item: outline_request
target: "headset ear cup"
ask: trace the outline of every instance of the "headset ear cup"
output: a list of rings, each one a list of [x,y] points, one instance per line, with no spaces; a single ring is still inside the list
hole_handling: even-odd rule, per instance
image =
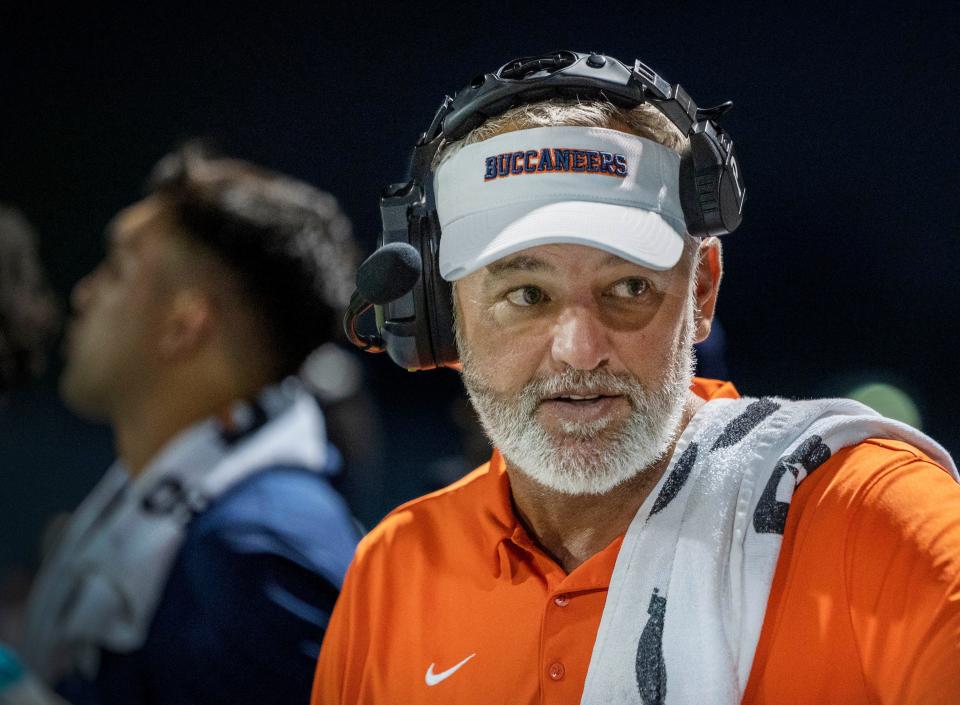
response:
[[[696,185],[696,170],[694,164],[694,159],[691,148],[688,146],[681,156],[679,175],[679,181],[680,199],[688,233],[693,236],[699,236],[704,231],[705,227]]]
[[[738,163],[730,145],[726,161],[724,152],[718,144],[713,126],[707,126],[702,130],[696,129],[689,134],[690,145],[681,158],[680,173],[680,196],[688,231],[692,235],[701,237],[722,235],[733,231],[741,222],[741,207],[743,195]]]
[[[433,327],[434,353],[437,366],[446,367],[456,364],[459,360],[454,331],[453,316],[452,288],[449,282],[437,278],[437,284],[432,302],[431,311],[435,314],[432,318]]]
[[[681,201],[686,217],[688,204],[693,210],[693,218],[688,219],[688,231],[691,235],[698,236],[720,235],[725,233],[720,212],[720,197],[719,190],[723,167],[722,155],[715,141],[704,131],[694,131],[689,135],[690,143],[686,161],[688,170],[682,182],[687,189],[685,201],[681,190]]]
[[[409,334],[413,334],[412,346],[408,345],[402,355],[397,347],[395,359],[402,357],[401,366],[411,370],[422,370],[454,365],[458,360],[453,328],[451,298],[451,285],[439,276],[438,257],[439,228],[434,211],[427,216],[421,216],[411,223],[411,243],[419,252],[421,259],[421,275],[412,293],[414,306],[412,319],[408,318]]]
[[[430,213],[434,221],[424,234],[423,245],[421,252],[424,267],[422,276],[426,289],[429,312],[430,334],[434,365],[438,367],[450,366],[459,361],[453,326],[452,285],[441,277],[439,271],[439,224],[436,220],[436,211]]]
[[[421,370],[431,369],[437,366],[433,340],[432,284],[432,263],[429,244],[430,234],[430,225],[426,218],[420,216],[411,226],[411,242],[418,251],[421,258],[421,276],[414,289],[414,338],[416,358],[406,369]]]
[[[742,208],[746,193],[743,185],[742,176],[737,155],[731,146],[727,161],[722,173],[718,196],[720,207],[720,215],[725,232],[732,232],[742,223]]]

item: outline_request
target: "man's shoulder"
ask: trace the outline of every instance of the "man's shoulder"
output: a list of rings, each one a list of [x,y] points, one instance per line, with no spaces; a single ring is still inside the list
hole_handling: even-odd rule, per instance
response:
[[[448,486],[404,503],[390,512],[364,539],[365,544],[413,539],[429,533],[439,525],[451,529],[484,511],[491,492],[490,484],[496,480],[491,475],[490,463],[486,463]]]
[[[311,468],[288,464],[274,464],[265,466],[230,488],[210,504],[196,519],[197,525],[226,524],[281,525],[297,521],[304,512],[310,512],[316,520],[318,510],[322,519],[325,515],[340,516],[347,510],[345,503],[323,474]]]
[[[340,583],[361,534],[345,502],[321,474],[300,466],[275,465],[266,467],[231,488],[195,517],[188,529],[183,551],[214,557],[218,564],[243,558],[271,555],[320,573],[335,585]]]
[[[484,518],[489,513],[491,496],[496,490],[492,485],[500,482],[487,462],[447,487],[404,503],[392,511],[373,529],[363,539],[358,547],[355,562],[360,563],[379,557],[387,557],[398,548],[404,549],[395,555],[408,559],[417,552],[444,550],[463,545],[471,533],[475,536],[490,529],[484,527]]]
[[[885,438],[869,438],[838,450],[800,485],[794,500],[797,509],[816,508],[816,514],[822,518],[833,510],[838,516],[846,516],[845,523],[853,518],[852,511],[890,511],[894,509],[910,513],[910,501],[929,492],[931,501],[935,498],[956,501],[960,496],[960,487],[949,471],[920,448],[901,440]]]
[[[909,465],[923,471],[935,473],[935,477],[946,474],[949,478],[949,471],[936,461],[920,448],[908,442],[896,439],[878,437],[867,439],[838,450],[829,461],[836,473],[838,482],[853,485],[860,485],[902,467]]]
[[[862,457],[896,457],[903,460],[920,460],[939,466],[924,450],[906,441],[895,439],[878,437],[880,438],[868,438],[849,447],[850,454]]]

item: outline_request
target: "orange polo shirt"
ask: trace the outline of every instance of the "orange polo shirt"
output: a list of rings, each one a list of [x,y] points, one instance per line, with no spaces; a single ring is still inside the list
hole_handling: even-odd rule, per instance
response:
[[[568,574],[532,542],[512,511],[508,478],[501,456],[495,452],[492,460],[452,486],[399,507],[360,543],[324,640],[313,690],[312,705],[510,705],[579,703],[621,537]],[[931,705],[960,703],[960,488],[946,472],[908,444],[884,440],[870,440],[837,453],[801,484],[794,496],[754,664],[743,702],[755,705],[897,703]],[[737,396],[732,385],[697,379],[693,389],[706,398]]]

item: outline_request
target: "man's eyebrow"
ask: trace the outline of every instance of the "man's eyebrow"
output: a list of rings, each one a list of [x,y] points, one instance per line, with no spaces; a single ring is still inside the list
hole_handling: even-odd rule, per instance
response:
[[[505,258],[494,262],[486,267],[488,273],[493,276],[500,276],[513,271],[550,271],[554,269],[551,265],[544,261],[535,257],[527,255],[517,255],[517,256]]]

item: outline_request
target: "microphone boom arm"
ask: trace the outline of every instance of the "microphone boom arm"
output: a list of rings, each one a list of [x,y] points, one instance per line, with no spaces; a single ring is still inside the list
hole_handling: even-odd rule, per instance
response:
[[[352,344],[365,351],[373,353],[384,352],[384,339],[378,334],[363,334],[357,331],[356,327],[358,318],[374,307],[373,303],[365,300],[358,291],[354,291],[343,320],[343,329],[348,339]]]

